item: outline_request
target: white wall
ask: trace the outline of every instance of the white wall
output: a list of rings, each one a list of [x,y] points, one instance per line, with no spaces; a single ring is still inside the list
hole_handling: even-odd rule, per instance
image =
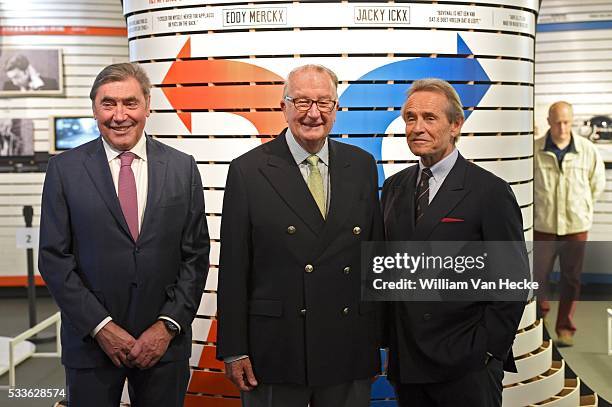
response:
[[[95,75],[107,64],[128,61],[127,31],[119,0],[48,0],[26,1],[0,0],[0,47],[27,47],[60,48],[63,54],[64,82],[64,95],[52,97],[1,97],[0,102],[0,119],[11,118],[28,118],[34,121],[34,152],[47,152],[49,148],[49,117],[56,115],[91,115],[91,105],[88,94]],[[23,226],[22,205],[34,205],[34,226],[39,225],[41,191],[44,174],[0,174],[0,287],[7,276],[24,276],[26,272],[25,251],[15,249],[15,228]]]

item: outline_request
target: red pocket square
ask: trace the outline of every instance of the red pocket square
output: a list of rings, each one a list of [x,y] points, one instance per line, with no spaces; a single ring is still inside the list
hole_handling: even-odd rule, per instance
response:
[[[449,217],[444,217],[446,218],[442,218],[441,221],[443,223],[451,223],[460,222],[464,222],[464,219]]]

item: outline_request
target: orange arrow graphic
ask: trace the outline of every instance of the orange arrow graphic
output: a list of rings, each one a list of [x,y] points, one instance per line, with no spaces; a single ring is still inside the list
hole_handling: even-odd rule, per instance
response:
[[[188,37],[185,43],[182,48],[177,55],[177,59],[186,58],[191,58],[191,42],[190,44],[191,37]],[[183,123],[186,127],[189,133],[193,132],[192,131],[192,126],[191,113],[187,112],[177,112],[178,117]],[[167,90],[171,88],[164,88],[162,90],[168,100],[175,110],[181,110],[176,107],[174,102],[169,95]],[[178,62],[178,61],[172,64],[166,76],[162,82],[162,84],[166,84],[168,76],[172,70],[172,66]]]
[[[230,60],[178,60],[172,64],[165,77],[163,83],[166,84],[200,84],[215,83],[258,82],[272,82],[283,83],[284,79],[276,74],[263,68],[245,62]],[[189,41],[181,51],[182,54],[189,43]]]
[[[204,110],[265,109],[278,108],[282,94],[282,86],[283,78],[271,71],[245,62],[234,60],[191,60],[191,43],[189,37],[163,79],[162,84],[167,86],[162,87],[162,91],[177,114],[190,133],[192,133],[192,114],[182,110]],[[284,128],[284,119],[281,112],[243,112],[233,112],[252,122],[260,134],[275,134]],[[218,86],[210,86],[210,84],[229,84]],[[263,84],[244,85],[254,82]],[[199,84],[204,86],[181,86]]]
[[[225,86],[184,86],[163,88],[166,96],[176,110],[203,110],[220,109],[224,110],[233,109],[262,109],[279,108],[282,95],[282,85],[229,85]]]
[[[274,112],[234,112],[235,114],[243,117],[250,121],[257,129],[259,135],[271,135],[273,136],[277,134],[287,126],[282,112]]]

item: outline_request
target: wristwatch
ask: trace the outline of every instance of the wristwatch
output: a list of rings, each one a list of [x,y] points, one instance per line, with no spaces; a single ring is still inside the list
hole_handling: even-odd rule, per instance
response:
[[[171,335],[173,337],[175,337],[179,332],[179,328],[173,323],[172,322],[165,319],[162,319],[162,321],[166,329]]]

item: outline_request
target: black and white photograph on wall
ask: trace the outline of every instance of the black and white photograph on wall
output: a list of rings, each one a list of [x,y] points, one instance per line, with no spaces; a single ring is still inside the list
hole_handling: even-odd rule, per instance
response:
[[[30,156],[34,154],[33,135],[33,120],[29,119],[6,119],[2,118],[0,121],[0,157],[7,157]]]
[[[10,96],[14,97],[40,95],[61,95],[63,91],[62,57],[61,49],[22,48],[2,47],[0,51],[0,96]]]

